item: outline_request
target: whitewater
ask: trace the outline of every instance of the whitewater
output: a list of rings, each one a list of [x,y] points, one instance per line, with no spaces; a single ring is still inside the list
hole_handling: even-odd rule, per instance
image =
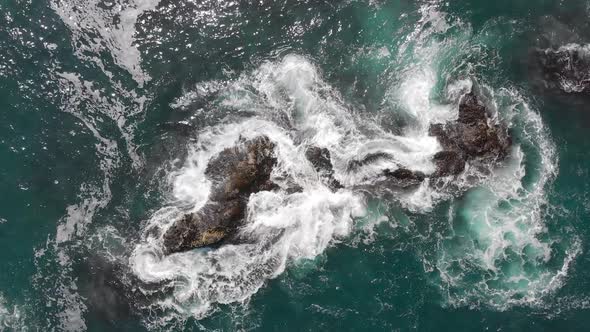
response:
[[[462,4],[430,0],[403,3],[394,1],[247,3],[238,2],[141,0],[96,2],[52,0],[38,4],[5,5],[5,33],[0,36],[0,91],[7,97],[0,158],[4,202],[0,211],[0,240],[5,243],[6,272],[0,275],[0,331],[27,330],[84,331],[107,330],[384,330],[432,330],[483,329],[524,330],[533,326],[549,330],[583,323],[590,297],[584,277],[588,239],[584,222],[589,214],[584,108],[587,103],[590,28],[583,24],[590,7],[577,2],[555,7],[534,2],[495,7],[475,0]],[[251,194],[237,234],[242,240],[167,255],[163,235],[183,216],[200,211],[209,201],[216,184],[207,174],[208,164],[226,150],[262,136],[272,141],[277,162],[269,177],[278,189]],[[484,164],[469,161],[461,174],[439,177],[433,157],[445,149],[429,128],[458,120],[461,100],[473,92],[488,112],[488,126],[506,126],[513,142],[505,159]],[[332,187],[305,154],[314,147],[327,150],[339,188]],[[419,185],[400,188],[384,185],[386,172],[405,170],[426,176]],[[562,74],[542,72],[546,63],[567,68]]]
[[[389,103],[397,106],[409,123],[398,135],[386,130],[370,117],[362,116],[346,103],[336,89],[323,80],[321,70],[306,56],[290,54],[260,64],[258,68],[231,81],[201,83],[178,100],[177,104],[189,105],[199,98],[213,97],[216,107],[207,115],[219,118],[221,123],[198,132],[198,141],[191,145],[183,166],[168,173],[172,191],[169,205],[156,212],[146,225],[141,243],[136,246],[129,261],[135,275],[147,283],[168,284],[171,294],[149,306],[171,310],[173,316],[202,318],[214,312],[215,304],[246,303],[267,282],[303,260],[313,260],[331,246],[339,246],[355,232],[372,230],[359,230],[354,221],[367,216],[367,200],[394,199],[404,208],[419,214],[431,212],[435,205],[471,188],[461,212],[455,212],[468,226],[463,231],[470,241],[458,245],[452,238],[440,239],[438,256],[423,259],[441,274],[437,282],[449,306],[483,305],[505,310],[514,305],[540,305],[544,296],[559,288],[573,258],[579,254],[579,244],[574,239],[560,269],[552,269],[545,266],[552,256],[551,241],[539,239],[546,231],[542,218],[546,186],[556,174],[557,163],[553,145],[538,115],[515,89],[505,87],[496,89],[470,76],[446,83],[442,103],[432,98],[441,64],[434,59],[444,58],[445,47],[458,47],[471,36],[462,36],[442,42],[430,41],[431,34],[442,33],[454,27],[433,6],[424,6],[421,10],[423,17],[416,29],[417,45],[411,45],[412,61],[391,89]],[[273,171],[272,178],[284,191],[253,193],[248,204],[247,221],[239,232],[255,243],[226,245],[216,249],[201,249],[165,256],[161,237],[173,221],[188,211],[197,212],[206,202],[211,184],[205,174],[207,163],[224,149],[235,145],[240,138],[251,139],[261,135],[269,137],[277,146],[278,168]],[[436,184],[426,181],[417,188],[392,193],[370,188],[384,169],[404,168],[429,174],[435,171],[431,159],[441,148],[436,139],[428,134],[429,125],[456,119],[459,99],[475,87],[483,93],[496,118],[508,122],[512,128],[522,131],[509,159],[496,169],[482,170],[468,167],[457,179],[446,179]],[[365,190],[343,189],[333,192],[323,184],[303,153],[312,145],[330,150],[336,178],[348,188],[365,186]],[[347,165],[372,153],[392,156],[353,170]],[[527,165],[522,146],[540,158],[538,165]],[[388,218],[382,215],[374,215],[364,222],[374,226]],[[475,282],[467,276],[475,270],[488,275]],[[304,189],[301,193],[290,193],[285,189],[294,184]],[[526,173],[535,178],[531,184],[523,184]]]

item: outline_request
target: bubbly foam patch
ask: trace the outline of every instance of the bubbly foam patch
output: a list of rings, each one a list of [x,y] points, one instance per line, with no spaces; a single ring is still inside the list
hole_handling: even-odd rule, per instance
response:
[[[564,54],[563,55],[569,63],[566,69],[576,71],[575,74],[579,76],[580,80],[569,79],[566,77],[560,77],[559,83],[562,90],[568,93],[583,92],[586,88],[586,83],[590,77],[590,72],[585,68],[581,69],[581,74],[572,62],[579,61],[588,64],[590,63],[590,44],[582,44],[571,43],[560,47],[557,52]]]

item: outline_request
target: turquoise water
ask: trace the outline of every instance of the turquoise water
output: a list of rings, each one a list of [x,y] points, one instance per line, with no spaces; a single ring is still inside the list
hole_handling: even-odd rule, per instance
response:
[[[583,95],[543,89],[535,62],[535,50],[588,42],[590,3],[583,1],[309,1],[181,1],[151,0],[113,1],[44,0],[0,2],[0,244],[0,331],[280,330],[583,331],[589,324],[590,291],[588,245],[590,237],[589,156],[590,109]],[[348,160],[368,145],[404,139],[410,152],[398,149],[399,162],[413,169],[426,170],[433,147],[424,130],[429,124],[454,117],[459,96],[473,85],[496,116],[509,125],[514,142],[510,158],[487,173],[472,169],[451,182],[428,185],[408,193],[325,192],[305,176],[299,150],[306,140],[328,146],[337,160]],[[241,134],[250,135],[264,133],[280,143],[284,172],[309,184],[301,195],[261,195],[254,197],[247,231],[263,245],[197,251],[163,258],[151,231],[163,226],[184,209],[196,208],[207,194],[207,182],[199,174],[200,161]],[[353,184],[360,179],[342,176]]]

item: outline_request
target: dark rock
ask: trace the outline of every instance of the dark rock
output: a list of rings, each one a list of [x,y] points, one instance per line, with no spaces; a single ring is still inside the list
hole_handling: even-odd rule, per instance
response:
[[[331,154],[327,148],[321,148],[313,146],[307,149],[305,153],[306,157],[312,164],[317,171],[329,172],[333,172],[331,158]]]
[[[333,178],[333,168],[330,157],[330,152],[325,148],[311,147],[306,152],[306,157],[311,162],[314,167],[322,176],[327,184],[333,189],[344,188],[338,181]],[[425,176],[422,172],[415,172],[402,168],[400,168],[394,171],[384,170],[381,174],[381,179],[377,181],[377,185],[382,186],[402,188],[406,188],[420,184],[424,180]],[[348,171],[354,170],[366,165],[376,162],[383,159],[392,159],[391,155],[387,153],[372,153],[367,155],[362,159],[350,161],[348,165]]]
[[[199,212],[187,214],[173,224],[164,235],[164,243],[167,253],[173,253],[216,244],[233,234],[244,219],[248,201],[251,194],[258,192],[276,189],[276,185],[270,180],[270,175],[277,161],[274,155],[275,145],[266,137],[260,137],[242,143],[241,145],[224,150],[214,159],[210,161],[206,170],[206,174],[214,183],[208,202]]]
[[[270,180],[270,175],[276,163],[274,152],[275,145],[266,137],[259,137],[245,142],[241,145],[226,149],[219,154],[216,158],[211,160],[208,165],[205,174],[216,184],[213,189],[209,200],[217,202],[227,201],[249,195],[255,192],[274,189],[274,185]]]
[[[416,171],[412,171],[404,168],[399,168],[394,171],[386,170],[383,173],[386,179],[384,182],[385,185],[401,188],[407,188],[419,185],[424,181],[425,177],[424,173]]]
[[[347,167],[348,171],[352,171],[369,164],[371,164],[381,160],[385,160],[392,159],[392,157],[389,153],[381,152],[377,152],[375,153],[370,153],[366,155],[361,159],[356,159],[349,162]]]
[[[442,151],[435,154],[434,159],[435,164],[437,169],[434,175],[436,177],[446,176],[459,174],[464,171],[465,167],[465,161],[461,155],[461,154],[456,151]]]
[[[425,179],[425,175],[421,172],[411,171],[402,167],[393,171],[386,169],[378,175],[381,177],[377,181],[376,185],[392,188],[409,188],[420,184]],[[348,165],[348,171],[353,171],[364,166],[383,160],[391,160],[394,158],[390,153],[380,152],[370,153],[359,159],[350,161]]]
[[[487,116],[485,106],[481,103],[480,103],[475,94],[472,92],[463,96],[459,106],[459,116],[457,121],[461,123],[469,125],[472,124],[487,123]]]
[[[437,169],[435,176],[456,175],[464,171],[466,161],[475,160],[488,163],[503,159],[507,154],[511,144],[511,140],[505,127],[500,125],[489,125],[485,106],[478,100],[475,94],[471,92],[463,97],[459,106],[459,116],[457,121],[444,124],[436,124],[429,127],[430,135],[437,137],[444,150],[436,154],[434,158]]]
[[[325,183],[332,189],[339,189],[343,187],[339,181],[334,178],[334,171],[329,150],[326,148],[321,148],[313,146],[307,149],[305,153],[306,157],[311,163],[315,169],[320,175],[324,180]]]

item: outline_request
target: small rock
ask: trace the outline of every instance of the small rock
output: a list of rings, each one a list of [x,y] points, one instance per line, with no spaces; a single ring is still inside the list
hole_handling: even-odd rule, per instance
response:
[[[437,153],[434,157],[434,161],[437,166],[436,176],[456,175],[464,171],[466,161],[475,160],[491,163],[504,158],[508,153],[511,143],[511,139],[506,128],[500,125],[489,126],[488,117],[485,107],[472,91],[463,97],[459,106],[459,116],[457,121],[444,124],[434,124],[429,129],[430,135],[437,137],[444,151]]]
[[[399,168],[394,171],[386,170],[383,173],[387,180],[385,182],[390,186],[402,188],[406,188],[419,185],[423,182],[426,177],[424,173],[416,171],[412,171],[404,168]]]
[[[331,156],[330,151],[326,148],[321,148],[313,146],[306,150],[305,154],[307,159],[310,161],[314,168],[320,175],[324,180],[325,183],[333,190],[339,189],[343,187],[339,181],[334,178],[334,171],[333,166],[331,160]]]

